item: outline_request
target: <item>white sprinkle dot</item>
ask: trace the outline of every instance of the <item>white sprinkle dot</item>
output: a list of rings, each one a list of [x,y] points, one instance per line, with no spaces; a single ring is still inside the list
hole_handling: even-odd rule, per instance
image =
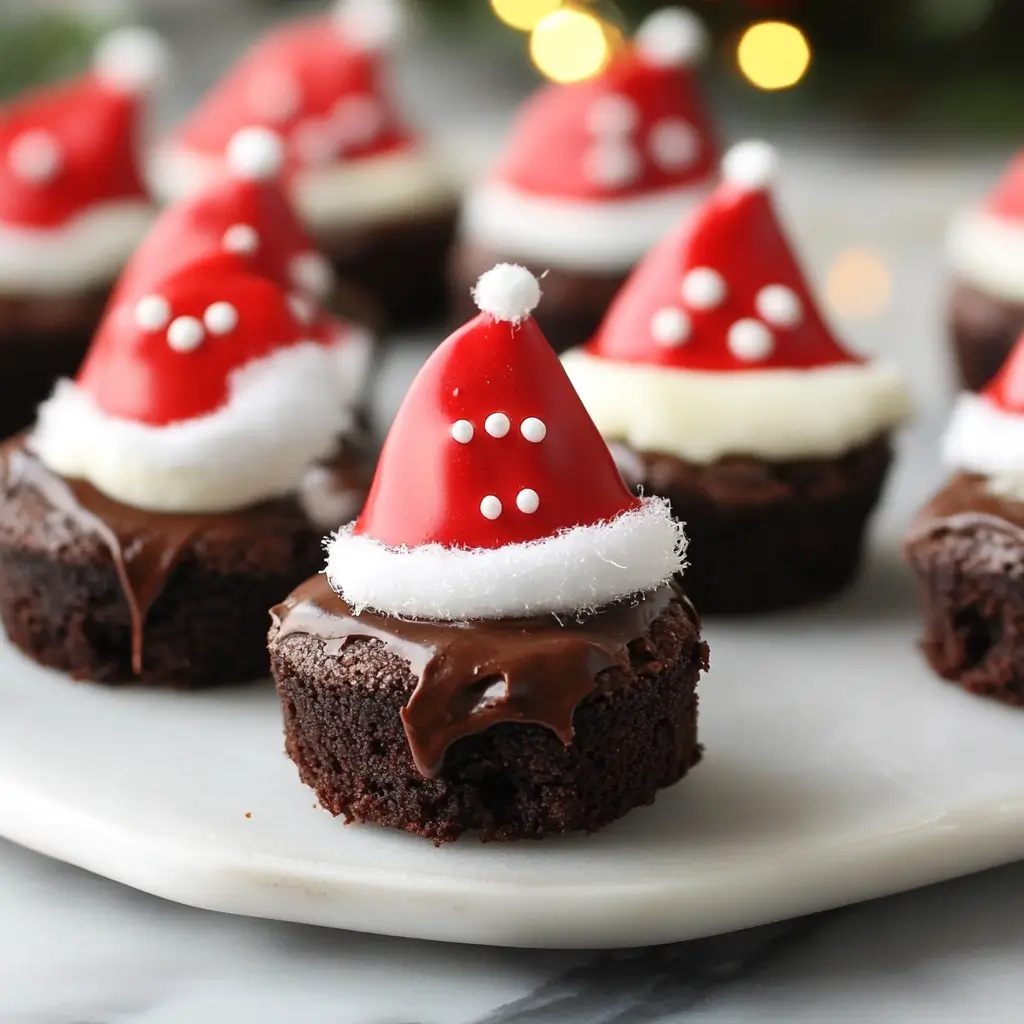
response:
[[[732,325],[729,330],[727,340],[728,347],[736,358],[749,362],[761,362],[771,355],[774,345],[774,341],[770,330],[757,319],[741,319]]]
[[[311,324],[316,318],[317,312],[317,305],[308,295],[293,293],[287,296],[287,304],[294,319],[299,323],[305,325]]]
[[[451,435],[454,440],[460,444],[467,444],[472,441],[475,431],[472,423],[465,419],[461,419],[453,423],[451,429]]]
[[[518,509],[525,514],[532,514],[536,512],[539,507],[539,496],[535,490],[528,488],[519,491],[517,495],[516,502]]]
[[[50,132],[42,130],[29,130],[18,135],[12,140],[8,154],[8,161],[12,170],[17,176],[30,183],[41,185],[52,181],[60,172],[62,164],[62,152],[59,142]]]
[[[658,122],[652,129],[648,140],[651,154],[656,164],[664,171],[677,171],[691,166],[699,159],[701,145],[698,133],[690,123],[681,119],[668,118]]]
[[[170,321],[172,314],[171,306],[164,297],[159,295],[148,295],[138,300],[134,308],[134,319],[137,326],[141,329],[147,331],[155,331],[163,329]]]
[[[717,271],[706,267],[698,267],[688,272],[682,281],[681,292],[684,301],[693,309],[711,309],[717,307],[724,301],[726,293],[725,281]]]
[[[583,174],[593,184],[606,189],[621,189],[630,185],[640,177],[642,169],[642,159],[629,140],[607,139],[595,143],[583,156]]]
[[[167,330],[167,342],[170,348],[177,352],[187,353],[195,350],[203,343],[205,332],[202,322],[193,316],[181,316],[171,322]]]
[[[640,113],[635,102],[622,94],[612,93],[597,98],[591,105],[586,114],[586,126],[592,136],[623,136],[632,133],[640,121]]]
[[[502,514],[502,505],[500,499],[493,495],[488,495],[481,500],[480,509],[482,515],[489,520],[495,520]]]
[[[492,413],[485,419],[485,430],[491,436],[497,438],[501,438],[507,435],[510,429],[511,424],[507,415],[503,413]]]
[[[547,430],[546,425],[542,420],[536,417],[528,417],[522,421],[520,428],[522,436],[528,441],[532,443],[540,443],[545,439]]]
[[[205,311],[203,321],[207,330],[216,335],[228,334],[238,326],[239,316],[237,309],[230,303],[223,300],[212,304]]]
[[[319,252],[308,251],[299,254],[292,259],[290,265],[290,274],[293,282],[300,288],[322,298],[326,297],[334,287],[334,274],[331,265]]]
[[[775,284],[761,289],[756,296],[755,306],[759,315],[767,322],[778,327],[791,328],[801,323],[803,313],[801,301],[797,293],[787,286]]]
[[[691,327],[690,319],[684,311],[673,307],[664,307],[656,312],[652,318],[650,327],[652,339],[658,344],[667,347],[676,347],[685,343],[689,338]]]
[[[230,226],[222,237],[222,246],[225,251],[238,254],[251,255],[259,249],[259,235],[253,227],[247,224],[240,223]]]

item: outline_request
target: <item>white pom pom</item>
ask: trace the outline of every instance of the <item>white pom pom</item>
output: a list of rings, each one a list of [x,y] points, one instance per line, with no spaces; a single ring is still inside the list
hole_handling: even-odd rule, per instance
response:
[[[749,190],[758,190],[766,188],[774,179],[778,164],[778,156],[776,150],[766,142],[758,140],[750,140],[735,145],[728,151],[723,159],[722,170],[725,180]]]
[[[382,51],[394,46],[404,33],[407,26],[407,11],[403,0],[335,0],[334,15],[337,26],[345,41],[364,50],[373,51]]]
[[[137,93],[145,91],[162,73],[167,63],[168,50],[161,37],[152,30],[141,27],[125,27],[111,33],[100,40],[93,57],[93,69],[101,81],[110,88],[124,93]]]
[[[229,170],[237,177],[255,180],[272,180],[278,176],[283,166],[285,154],[284,145],[280,137],[269,129],[258,127],[247,127],[236,132],[229,141],[226,151],[226,157]]]
[[[539,303],[542,294],[538,280],[526,269],[517,265],[502,263],[483,274],[479,279],[472,293],[477,306],[497,320],[518,324],[530,315]]]
[[[635,36],[635,45],[647,61],[658,66],[689,66],[700,60],[707,47],[707,33],[700,19],[690,11],[680,7],[671,7],[654,12],[640,26]]]

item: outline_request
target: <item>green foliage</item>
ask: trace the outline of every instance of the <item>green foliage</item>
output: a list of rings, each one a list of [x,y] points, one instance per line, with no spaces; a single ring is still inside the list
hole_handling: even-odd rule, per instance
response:
[[[38,15],[0,19],[0,97],[9,96],[26,88],[55,80],[86,67],[93,44],[102,30],[102,25],[70,14],[47,13]]]

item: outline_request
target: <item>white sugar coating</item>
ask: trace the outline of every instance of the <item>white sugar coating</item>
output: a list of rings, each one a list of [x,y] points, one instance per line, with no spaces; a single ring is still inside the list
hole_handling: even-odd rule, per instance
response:
[[[231,137],[226,148],[226,162],[230,172],[240,178],[262,181],[276,179],[283,167],[285,158],[285,149],[283,141],[279,135],[268,128],[251,126],[240,129]]]
[[[589,133],[595,136],[625,136],[633,132],[639,124],[641,115],[636,103],[627,96],[617,93],[609,93],[594,100],[586,112],[586,126]]]
[[[40,129],[21,132],[11,141],[7,156],[9,166],[15,175],[28,182],[36,184],[44,184],[53,180],[59,173],[63,164],[63,155],[59,142],[50,132]]]
[[[629,186],[639,179],[642,173],[643,163],[640,154],[628,139],[605,138],[594,142],[583,155],[583,174],[589,182],[607,189],[621,189]]]
[[[729,328],[727,339],[728,348],[736,358],[749,362],[758,362],[770,357],[774,347],[773,337],[769,329],[760,321],[747,317],[736,322]]]
[[[120,92],[135,93],[148,89],[162,74],[167,64],[168,54],[166,45],[158,34],[147,28],[135,26],[118,29],[101,39],[93,55],[93,69],[98,78],[109,88]]]
[[[346,41],[363,49],[374,51],[387,49],[399,41],[407,28],[408,14],[404,0],[336,0],[334,7],[334,17],[340,33]]]
[[[641,24],[635,36],[635,44],[647,61],[658,66],[688,66],[700,60],[707,48],[707,33],[700,19],[690,11],[680,7],[668,7],[653,13]]]
[[[960,471],[1002,479],[1004,484],[1010,479],[1024,477],[1024,416],[1004,410],[982,395],[964,393],[958,397],[950,423],[942,442],[942,455],[945,466],[952,471]]]
[[[722,162],[722,174],[726,180],[744,189],[753,190],[766,189],[774,180],[778,166],[778,153],[769,143],[759,140],[749,140],[734,145],[725,155]]]
[[[699,310],[717,308],[726,298],[726,284],[720,273],[712,268],[700,267],[691,270],[684,276],[681,286],[681,296],[690,308]]]
[[[701,140],[698,132],[688,121],[676,118],[666,118],[656,123],[650,132],[648,144],[652,159],[663,171],[677,171],[694,165],[699,158],[701,151]]]
[[[309,292],[321,299],[326,299],[334,288],[335,280],[333,268],[326,258],[318,252],[311,250],[299,254],[293,257],[289,265],[289,274],[293,283],[302,290]]]
[[[225,251],[238,254],[249,255],[253,254],[259,249],[259,235],[255,228],[248,224],[238,223],[229,227],[222,237],[222,246]]]
[[[685,343],[689,338],[691,327],[690,319],[683,310],[672,307],[665,307],[660,309],[653,315],[650,328],[652,338],[657,344],[669,347],[675,347]]]
[[[307,294],[292,293],[287,296],[286,301],[292,316],[299,324],[309,325],[316,319],[318,308],[315,301]]]
[[[533,514],[538,510],[540,501],[538,493],[534,489],[528,488],[524,488],[519,491],[516,498],[516,504],[518,509],[525,514]]]
[[[478,308],[497,320],[517,325],[529,316],[538,305],[542,295],[539,281],[528,269],[514,264],[502,263],[481,275],[471,293]]]
[[[762,288],[758,293],[755,300],[755,307],[760,317],[768,323],[779,327],[790,328],[796,326],[801,322],[803,314],[801,300],[794,290],[784,285],[774,284]]]
[[[257,119],[283,124],[289,121],[301,111],[303,102],[302,89],[296,77],[284,69],[272,68],[264,71],[249,82],[246,92],[246,98],[250,108]]]
[[[167,343],[172,350],[181,353],[189,353],[199,348],[205,337],[205,330],[202,322],[193,316],[182,316],[173,320],[167,328]]]
[[[475,430],[472,423],[465,419],[461,419],[453,423],[451,429],[451,435],[455,441],[461,444],[467,444],[471,442],[475,434]]]
[[[502,513],[502,503],[495,495],[487,495],[482,500],[480,504],[480,512],[487,520],[496,520]]]
[[[530,542],[503,545],[497,548],[450,548],[437,544],[392,548],[369,536],[353,534],[351,526],[338,531],[328,543],[327,577],[332,587],[357,611],[370,607],[390,615],[447,621],[585,611],[659,587],[685,567],[686,538],[682,525],[673,518],[667,501],[660,498],[645,498],[639,506],[601,522],[566,529]]]
[[[237,327],[239,322],[239,314],[234,305],[225,301],[219,301],[210,305],[204,313],[203,322],[207,330],[216,335],[224,335],[229,333]]]
[[[152,332],[163,329],[170,322],[172,314],[171,307],[167,299],[160,295],[152,294],[140,298],[134,306],[134,319],[136,326],[143,330]]]
[[[521,422],[520,431],[524,439],[532,443],[540,443],[545,439],[547,431],[546,424],[540,419],[536,417],[528,417]]]
[[[507,415],[503,413],[493,413],[488,415],[485,421],[485,430],[491,436],[497,438],[501,438],[507,435],[510,429],[510,421]]]

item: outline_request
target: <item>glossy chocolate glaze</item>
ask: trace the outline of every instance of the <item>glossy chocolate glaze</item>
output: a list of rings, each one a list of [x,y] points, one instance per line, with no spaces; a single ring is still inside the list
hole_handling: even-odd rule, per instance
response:
[[[332,589],[323,575],[306,581],[283,603],[272,610],[278,640],[297,633],[322,639],[328,654],[337,655],[355,638],[371,638],[408,663],[418,683],[401,717],[416,767],[428,779],[439,773],[446,749],[457,740],[501,722],[532,723],[550,728],[567,746],[573,739],[573,713],[581,700],[596,689],[600,672],[629,660],[629,645],[642,642],[652,623],[674,602],[683,606],[694,621],[698,619],[687,599],[674,584],[665,585],[633,602],[622,602],[580,620],[550,617],[450,623],[399,619],[365,611],[356,614]]]
[[[1024,534],[1024,502],[1004,497],[991,491],[987,477],[961,473],[953,476],[944,488],[937,493],[915,516],[907,535],[908,544],[938,529],[985,524],[990,525],[1002,525],[1005,529]]]
[[[24,487],[34,489],[55,510],[71,518],[82,530],[95,536],[109,552],[129,608],[132,631],[132,669],[137,674],[141,674],[144,627],[147,612],[162,591],[183,550],[199,534],[211,531],[248,535],[277,528],[280,520],[280,503],[266,503],[229,513],[215,514],[165,514],[135,508],[110,499],[84,480],[64,478],[50,470],[24,447],[24,439],[16,438],[6,444],[2,451],[3,458],[2,497]]]

